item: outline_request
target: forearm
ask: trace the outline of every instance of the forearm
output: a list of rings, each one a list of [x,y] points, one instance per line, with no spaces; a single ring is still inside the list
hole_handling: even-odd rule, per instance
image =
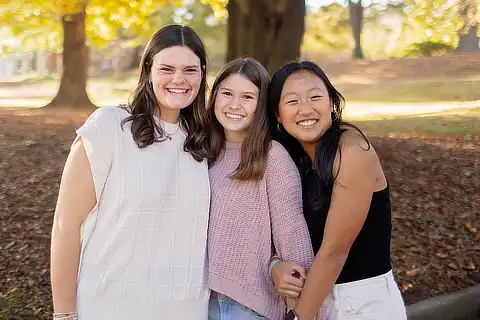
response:
[[[80,229],[77,227],[61,227],[54,225],[52,233],[51,256],[51,281],[54,313],[60,313],[76,311],[76,302],[77,280],[80,252]]]
[[[320,249],[307,275],[307,278],[298,302],[295,309],[300,320],[310,320],[314,318],[336,281],[344,265],[348,255],[348,253],[322,253]]]

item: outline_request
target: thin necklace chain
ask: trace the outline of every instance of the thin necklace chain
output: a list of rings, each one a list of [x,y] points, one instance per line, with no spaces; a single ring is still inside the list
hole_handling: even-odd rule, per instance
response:
[[[172,133],[167,132],[167,131],[164,127],[163,129],[165,133],[167,138],[170,140],[172,140],[172,136],[176,134],[180,128],[180,122],[178,122],[178,125],[175,131]]]

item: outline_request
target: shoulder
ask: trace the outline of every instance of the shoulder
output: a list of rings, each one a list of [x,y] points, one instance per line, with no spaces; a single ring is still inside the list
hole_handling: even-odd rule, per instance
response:
[[[360,132],[353,130],[347,130],[341,135],[339,147],[340,157],[339,156],[340,162],[336,164],[338,168],[341,167],[351,167],[360,170],[373,166],[375,166],[378,161],[378,157],[373,147],[365,137]]]
[[[92,123],[96,124],[100,126],[107,126],[105,125],[120,123],[122,119],[129,115],[129,113],[126,109],[119,107],[113,107],[100,107],[95,110],[88,118],[85,123]]]
[[[87,119],[80,130],[85,129],[89,127],[96,127],[99,131],[104,132],[108,132],[117,131],[120,127],[123,119],[124,119],[130,114],[125,108],[110,106],[106,107],[98,107]]]
[[[293,160],[290,156],[288,152],[283,146],[283,145],[276,141],[272,141],[271,144],[268,155],[267,160],[266,174],[270,176],[273,175],[283,175],[287,173],[298,174],[297,168]]]
[[[271,143],[268,154],[268,162],[289,161],[293,161],[290,156],[288,152],[282,144],[277,141],[273,140]]]

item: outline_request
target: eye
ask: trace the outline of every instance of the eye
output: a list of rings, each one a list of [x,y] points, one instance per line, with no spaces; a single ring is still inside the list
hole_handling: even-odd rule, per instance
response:
[[[254,99],[254,97],[250,95],[244,95],[244,99],[249,100]]]
[[[162,67],[161,66],[160,71],[164,72],[169,73],[173,72],[173,69],[166,67]]]
[[[310,98],[313,100],[317,100],[322,98],[322,96],[320,95],[315,95]]]
[[[225,91],[221,92],[221,94],[225,96],[230,96],[228,97],[232,96],[231,92]]]
[[[299,101],[297,100],[289,100],[285,103],[287,104],[291,104],[289,105],[295,104]]]
[[[193,68],[188,68],[190,69],[186,69],[185,72],[191,74],[197,73],[198,71],[197,69]]]

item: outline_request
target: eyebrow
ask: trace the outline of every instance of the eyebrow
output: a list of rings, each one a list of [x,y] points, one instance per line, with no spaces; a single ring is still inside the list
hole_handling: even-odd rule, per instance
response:
[[[325,89],[324,91],[323,88],[316,86],[308,90],[310,93],[310,91],[319,90],[323,93],[325,93]],[[282,99],[290,95],[298,95],[298,93],[294,92],[288,92],[283,95],[282,94]]]
[[[224,86],[220,86],[220,89],[224,89],[229,91],[233,91],[233,90],[229,88]],[[247,94],[256,95],[256,93],[248,91],[244,92],[241,93]]]
[[[325,89],[324,91],[323,88],[316,86],[308,90],[310,93],[310,91],[319,90],[325,93]],[[295,92],[288,92],[283,95],[285,96],[293,94],[299,94]]]
[[[176,68],[174,66],[163,63],[159,63],[156,65],[168,67],[174,69]],[[197,65],[186,65],[188,66],[183,66],[183,69],[190,68],[199,68],[199,66]]]

